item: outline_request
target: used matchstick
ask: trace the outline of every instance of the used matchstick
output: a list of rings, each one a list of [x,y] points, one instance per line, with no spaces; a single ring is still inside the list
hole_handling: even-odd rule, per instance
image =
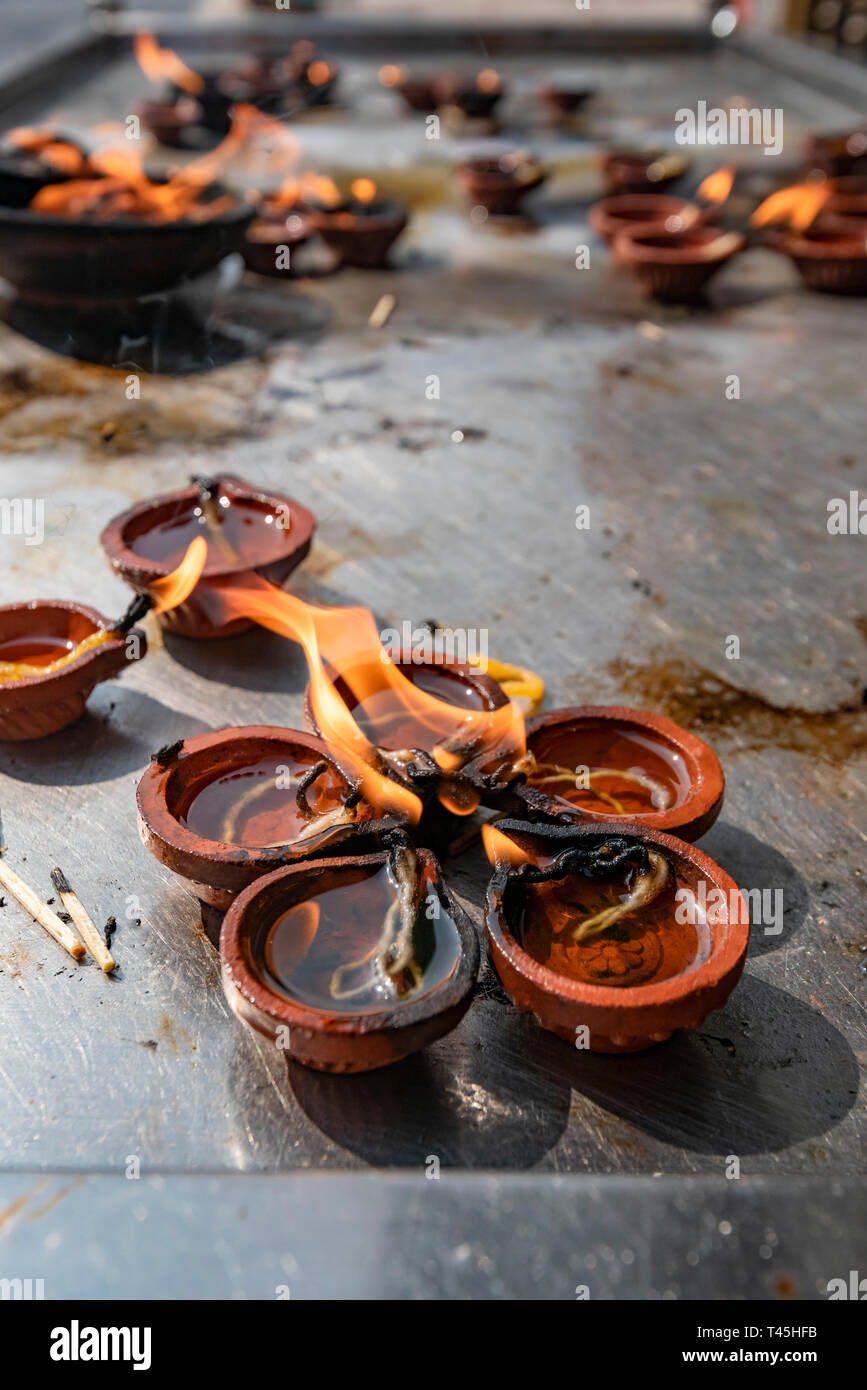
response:
[[[63,905],[81,936],[92,957],[105,973],[110,973],[115,969],[116,963],[101,934],[60,868],[54,868],[51,872],[51,879]]]
[[[71,928],[64,923],[4,861],[0,858],[0,882],[38,924],[42,926],[75,960],[80,960],[85,953],[85,947]]]

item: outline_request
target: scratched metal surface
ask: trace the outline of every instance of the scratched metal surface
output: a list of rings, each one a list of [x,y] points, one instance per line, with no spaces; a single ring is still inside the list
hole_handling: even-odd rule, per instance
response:
[[[784,890],[784,931],[772,937],[757,928],[745,976],[727,1007],[696,1033],[633,1057],[580,1056],[515,1012],[489,975],[462,1026],[427,1052],[383,1073],[350,1078],[321,1077],[266,1054],[228,1011],[192,899],[138,843],[133,788],[152,748],[200,730],[241,722],[298,723],[305,672],[298,650],[262,632],[208,645],[153,637],[148,660],[94,694],[86,717],[70,732],[36,744],[0,747],[0,798],[10,862],[49,895],[49,868],[60,862],[96,916],[117,915],[117,976],[75,967],[10,903],[0,909],[0,1167],[117,1173],[136,1154],[144,1169],[262,1172],[421,1167],[432,1154],[446,1167],[599,1174],[720,1174],[733,1154],[746,1175],[855,1174],[863,1161],[859,1058],[864,1058],[864,630],[864,538],[827,534],[826,501],[864,485],[864,304],[802,294],[787,265],[757,250],[719,277],[710,309],[691,312],[648,306],[594,245],[589,271],[573,270],[574,247],[585,240],[594,140],[670,129],[672,104],[732,93],[785,105],[788,160],[802,128],[841,124],[859,114],[746,58],[727,54],[587,61],[608,87],[580,139],[539,137],[559,174],[539,199],[540,227],[511,235],[470,224],[447,190],[456,140],[433,150],[368,80],[379,59],[344,61],[355,115],[303,127],[318,160],[386,172],[421,204],[394,271],[275,283],[225,280],[205,333],[169,315],[157,348],[162,375],[143,375],[141,401],[125,400],[123,378],[146,360],[146,343],[119,345],[120,372],[76,362],[8,326],[0,329],[0,497],[45,497],[45,543],[2,537],[2,601],[71,594],[115,614],[129,597],[99,553],[98,530],[118,510],[195,472],[228,470],[295,494],[318,513],[317,544],[292,586],[312,600],[367,602],[384,626],[427,617],[489,630],[491,654],[538,668],[548,681],[548,705],[615,700],[669,710],[716,746],[729,776],[724,816],[702,844],[744,886]],[[124,113],[136,82],[122,62],[52,97],[51,110],[82,122]],[[451,883],[478,917],[486,870],[476,850],[445,867]],[[398,301],[385,329],[369,330],[366,315],[386,290]],[[44,336],[62,348],[82,327],[58,318]],[[509,122],[523,140],[533,131],[516,94]],[[528,88],[544,64],[530,54],[521,66]],[[741,400],[724,399],[729,372],[741,375]],[[590,530],[575,530],[577,504],[591,506]],[[33,118],[36,96],[3,119]],[[740,660],[723,655],[729,634],[741,639]],[[424,394],[431,373],[442,382],[438,401]]]

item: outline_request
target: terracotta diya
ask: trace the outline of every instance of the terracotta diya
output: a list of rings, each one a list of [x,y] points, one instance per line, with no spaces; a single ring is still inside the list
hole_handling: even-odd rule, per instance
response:
[[[813,226],[801,231],[777,231],[768,234],[769,245],[789,256],[805,284],[811,289],[832,294],[867,295],[867,213],[864,220],[839,216],[824,216]]]
[[[671,832],[690,842],[701,837],[717,819],[723,804],[725,780],[718,758],[703,740],[661,715],[625,707],[605,706],[580,706],[540,713],[527,722],[526,783],[513,789],[513,806],[523,805],[527,812],[563,820],[612,821],[617,817],[649,829]]]
[[[158,617],[167,629],[184,636],[200,638],[228,635],[253,626],[252,619],[238,618],[225,622],[215,615],[208,601],[208,581],[232,579],[249,582],[256,574],[280,586],[309,552],[315,523],[312,512],[293,499],[281,494],[265,493],[239,478],[226,475],[213,479],[200,479],[183,489],[143,500],[113,519],[102,532],[101,542],[112,567],[136,592],[146,592],[150,584],[173,569],[194,537],[205,536],[209,553],[201,581],[183,604]]]
[[[594,89],[561,81],[554,81],[542,85],[539,90],[539,96],[545,106],[554,114],[560,118],[573,115],[594,95]]]
[[[601,199],[590,208],[588,219],[591,229],[610,245],[619,231],[635,225],[657,224],[668,232],[681,231],[698,221],[701,216],[700,210],[694,203],[670,195],[648,193],[644,194],[621,194]]]
[[[432,853],[398,842],[382,852],[292,866],[269,875],[240,894],[225,917],[220,939],[223,985],[228,1001],[238,1018],[286,1052],[286,1057],[319,1070],[343,1073],[365,1071],[396,1062],[454,1029],[469,1007],[480,958],[475,926],[448,890]]]
[[[490,750],[470,750],[467,757],[456,757],[454,769],[447,771],[435,761],[435,753],[443,744],[442,706],[448,706],[456,748],[460,746],[462,722],[470,715],[506,709],[510,702],[498,684],[476,667],[449,661],[432,653],[431,660],[417,661],[410,652],[403,652],[392,662],[422,698],[407,709],[386,681],[385,667],[378,657],[360,661],[343,674],[331,673],[333,685],[359,729],[391,773],[425,802],[438,794],[447,808],[463,815],[475,809],[483,792],[496,783],[496,775],[489,775]],[[304,705],[304,723],[320,735],[308,684]],[[427,700],[442,702],[439,712],[428,705]]]
[[[463,73],[443,74],[434,80],[434,90],[438,105],[455,108],[465,117],[471,119],[483,119],[491,116],[505,93],[505,85],[497,72],[489,67],[474,75]]]
[[[638,193],[661,192],[668,188],[688,171],[690,164],[683,156],[657,151],[625,150],[612,150],[603,153],[600,159],[601,172],[610,193]]]
[[[385,267],[390,249],[407,225],[408,219],[406,209],[396,201],[378,197],[375,182],[362,177],[352,182],[350,198],[334,207],[320,208],[313,215],[314,225],[324,241],[335,254],[339,265],[370,269]]]
[[[658,299],[674,302],[691,303],[701,300],[711,278],[747,245],[745,237],[738,232],[727,232],[712,226],[696,225],[679,232],[669,232],[653,224],[626,226],[614,236],[613,251],[617,261],[629,268],[646,291]]]
[[[269,203],[262,208],[248,228],[243,249],[244,262],[248,269],[262,276],[284,278],[295,273],[294,252],[306,243],[316,230],[316,220],[310,209],[301,204],[282,206],[276,203]],[[287,250],[286,265],[281,250],[284,246]]]
[[[803,149],[804,159],[810,168],[819,170],[832,177],[867,174],[867,129],[857,129],[852,131],[813,135],[806,140]]]
[[[39,600],[0,607],[0,740],[23,741],[41,738],[67,727],[83,714],[88,699],[96,684],[119,675],[129,662],[142,658],[148,650],[145,632],[121,621],[113,623],[92,607],[66,600]]]
[[[742,973],[750,933],[746,904],[733,880],[700,850],[660,831],[613,823],[544,829],[520,821],[504,820],[484,828],[485,846],[496,868],[487,895],[486,928],[489,951],[498,975],[518,1008],[534,1015],[539,1023],[576,1047],[599,1052],[633,1052],[665,1040],[678,1028],[697,1029],[712,1010],[722,1007]]]
[[[396,91],[410,110],[425,112],[434,112],[438,102],[435,86],[435,78],[413,75],[408,67],[402,65],[388,64],[379,69],[379,81],[382,86]]]
[[[198,735],[156,753],[138,785],[137,800],[141,841],[158,860],[190,883],[201,903],[224,913],[239,891],[274,869],[297,861],[353,851],[366,852],[377,847],[382,834],[403,824],[397,813],[383,815],[358,792],[356,781],[342,771],[325,742],[308,733],[272,726],[242,726]]]
[[[546,181],[547,173],[535,159],[520,150],[497,157],[478,157],[463,161],[458,167],[458,177],[469,199],[476,205],[481,205],[492,216],[512,216],[517,215],[526,196]]]

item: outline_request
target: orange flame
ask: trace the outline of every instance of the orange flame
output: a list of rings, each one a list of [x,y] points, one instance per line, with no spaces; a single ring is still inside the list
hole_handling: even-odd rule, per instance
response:
[[[705,178],[697,189],[697,196],[707,203],[717,207],[721,206],[729,197],[733,184],[736,171],[734,166],[723,166]]]
[[[137,155],[126,148],[105,149],[92,154],[87,162],[89,171],[102,177],[73,179],[65,183],[43,187],[30,202],[30,208],[54,216],[77,217],[88,214],[100,220],[124,217],[160,222],[184,219],[203,221],[219,216],[236,206],[238,200],[230,193],[203,201],[202,196],[209,184],[213,183],[225,163],[239,150],[245,147],[258,131],[260,114],[253,106],[238,104],[232,108],[230,132],[213,151],[171,172],[164,182],[154,182],[147,176]]]
[[[750,218],[750,224],[759,227],[777,223],[785,223],[795,230],[802,231],[811,225],[832,193],[830,182],[824,182],[793,185],[771,194],[754,212]]]
[[[405,81],[408,75],[408,70],[405,66],[392,64],[388,64],[381,67],[378,74],[378,78],[381,85],[386,87],[393,88],[398,86]]]
[[[366,178],[360,178],[353,181],[350,188],[353,199],[362,204],[366,205],[371,203],[374,199],[376,195],[377,189],[376,183],[370,179]]]
[[[416,794],[386,775],[390,765],[395,770],[412,759],[411,750],[388,747],[385,725],[411,724],[414,748],[428,754],[446,775],[439,799],[457,814],[471,814],[479,799],[457,775],[469,757],[489,756],[491,765],[521,757],[525,748],[521,708],[511,702],[495,710],[467,710],[430,695],[409,679],[384,651],[371,613],[366,608],[316,608],[260,579],[244,585],[218,580],[211,587],[222,622],[243,616],[302,645],[309,669],[311,705],[316,722],[324,737],[359,780],[365,798],[384,809],[400,811],[417,822],[422,806]],[[322,663],[338,674],[356,702],[355,711],[369,713],[368,726],[381,743],[374,743],[361,727]]]
[[[88,163],[87,155],[76,145],[57,136],[52,128],[37,128],[19,127],[8,131],[4,138],[5,142],[32,155],[41,161],[66,174],[75,175],[84,171]]]
[[[482,839],[487,858],[493,867],[498,868],[506,864],[517,868],[520,864],[532,862],[531,856],[523,850],[512,840],[496,828],[493,823],[488,822],[482,826]]]
[[[306,70],[306,79],[311,85],[318,86],[323,86],[330,80],[333,75],[333,70],[329,64],[323,60],[315,60],[309,64]]]
[[[195,538],[190,544],[180,564],[169,574],[154,581],[149,587],[149,591],[156,600],[153,612],[162,613],[179,606],[188,598],[198,583],[208,557],[208,548],[206,539],[201,536]]]
[[[172,50],[160,48],[152,33],[144,32],[135,36],[134,49],[136,58],[141,69],[150,80],[155,83],[167,80],[191,94],[196,95],[204,89],[204,80],[199,74],[188,68]]]
[[[493,69],[485,69],[478,73],[476,80],[476,86],[481,92],[491,93],[497,90],[500,86],[500,75]]]

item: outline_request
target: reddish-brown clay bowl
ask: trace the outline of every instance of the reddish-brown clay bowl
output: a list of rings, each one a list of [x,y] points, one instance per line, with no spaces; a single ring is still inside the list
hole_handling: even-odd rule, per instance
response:
[[[133,628],[129,634],[112,636],[54,672],[0,683],[0,740],[23,741],[41,738],[67,727],[84,713],[87,700],[97,684],[120,674],[128,662],[140,659],[147,651],[146,635],[142,629]],[[62,600],[36,600],[0,607],[0,660],[4,660],[2,649],[36,634],[77,644],[98,630],[111,628],[111,621],[90,606]]]
[[[395,84],[394,88],[400,95],[407,107],[412,110],[431,113],[435,111],[438,103],[434,78],[413,77],[409,75],[406,79]]]
[[[203,837],[184,823],[183,811],[197,791],[208,784],[219,771],[231,772],[273,757],[275,769],[288,763],[310,765],[326,760],[348,796],[356,787],[338,766],[324,742],[309,733],[275,726],[240,726],[197,735],[156,755],[138,785],[137,798],[140,837],[151,854],[190,884],[201,903],[224,913],[239,892],[276,868],[304,860],[318,859],[351,849],[360,853],[378,846],[380,835],[403,825],[400,817],[379,818],[367,802],[360,801],[356,821],[306,843],[299,841],[271,848],[248,848]]]
[[[162,145],[172,148],[182,147],[190,130],[201,122],[203,115],[201,104],[192,97],[184,96],[173,101],[144,100],[136,109],[136,113],[145,129],[151,133]]]
[[[456,107],[468,119],[480,119],[490,117],[504,95],[507,88],[501,79],[495,87],[484,89],[478,86],[478,80],[475,76],[464,73],[446,73],[435,79],[434,89],[438,105]]]
[[[431,659],[421,662],[414,660],[411,652],[403,651],[395,663],[405,675],[438,698],[454,703],[464,713],[475,710],[495,710],[509,703],[508,698],[494,680],[477,668],[466,664],[448,661],[443,655],[433,654]],[[430,768],[421,764],[415,769],[408,769],[403,780],[424,802],[433,797],[443,778],[433,774]],[[483,755],[476,759],[470,759],[453,779],[458,782],[467,781],[481,794],[489,787],[483,770],[490,755]],[[312,707],[309,683],[305,691],[303,714],[305,727],[321,737],[322,733],[318,726]],[[355,709],[355,699],[347,684],[332,672],[333,684],[352,713]],[[375,677],[380,664],[377,658],[375,665],[371,662],[371,675]],[[437,681],[437,688],[430,691],[428,675]],[[439,685],[443,677],[447,683],[444,689]],[[454,695],[449,688],[453,683]]]
[[[697,221],[701,215],[697,206],[684,199],[662,194],[647,193],[643,194],[621,194],[602,199],[591,207],[588,217],[589,225],[594,232],[610,245],[618,232],[629,226],[655,224],[662,226],[665,231],[679,231]]]
[[[492,216],[512,216],[518,213],[525,197],[547,180],[547,173],[533,159],[505,156],[501,157],[481,157],[465,160],[458,167],[458,177],[467,196],[474,204],[483,206]]]
[[[867,173],[867,130],[860,129],[846,132],[811,136],[805,142],[803,148],[804,159],[810,168],[819,170],[832,177],[846,177]]]
[[[539,96],[543,103],[553,112],[560,116],[573,114],[587,102],[594,94],[594,88],[569,87],[551,83],[546,83],[539,88]]]
[[[281,217],[271,213],[256,218],[248,228],[243,250],[243,256],[246,267],[257,274],[273,278],[290,278],[295,272],[291,262],[295,249],[305,244],[316,229],[314,219],[309,211],[299,208],[286,208]],[[290,253],[290,265],[284,268],[277,265],[277,246],[288,246]]]
[[[188,600],[158,617],[162,627],[184,637],[207,638],[229,635],[255,626],[251,620],[216,621],[208,600],[208,580],[233,578],[243,581],[258,575],[279,587],[309,552],[316,520],[309,510],[293,499],[281,494],[265,493],[244,480],[230,475],[220,475],[215,481],[230,499],[235,498],[272,515],[282,507],[288,507],[292,524],[281,533],[280,554],[260,564],[244,560],[234,563],[207,563],[202,578]],[[154,581],[170,572],[170,566],[137,554],[132,547],[135,538],[162,523],[196,506],[200,496],[198,489],[192,486],[145,499],[113,519],[104,529],[100,539],[111,566],[125,582],[137,592],[146,592]]]
[[[701,300],[709,280],[727,263],[744,249],[746,242],[742,235],[706,225],[695,226],[682,232],[669,233],[656,226],[639,224],[622,229],[614,238],[613,249],[616,259],[631,270],[645,290],[658,299],[673,302],[691,303]]]
[[[867,295],[867,218],[863,223],[856,219],[823,217],[817,224],[802,232],[774,232],[769,237],[769,244],[790,257],[804,282],[811,289],[826,293],[846,295]]]
[[[231,1008],[240,1019],[284,1051],[287,1058],[326,1072],[345,1073],[368,1071],[397,1061],[439,1039],[459,1023],[471,1002],[479,961],[479,945],[475,926],[444,884],[437,860],[429,850],[418,849],[416,858],[428,892],[434,889],[455,924],[460,940],[460,955],[452,974],[428,995],[396,1008],[357,1014],[330,1012],[298,1003],[271,989],[252,964],[252,942],[283,912],[311,895],[311,890],[324,891],[358,881],[387,862],[387,852],[300,864],[268,875],[239,895],[226,916],[220,938],[223,987]]]
[[[339,265],[368,269],[383,268],[387,263],[390,250],[407,225],[408,219],[405,209],[395,202],[383,201],[364,214],[356,213],[345,207],[328,210],[321,209],[312,214],[314,226],[326,244],[335,253]]]
[[[532,717],[527,724],[527,748],[539,763],[552,762],[571,767],[585,764],[581,754],[581,737],[600,732],[642,739],[657,747],[664,761],[677,759],[678,776],[684,789],[670,808],[625,816],[621,821],[657,831],[673,833],[690,842],[700,838],[713,825],[723,805],[725,782],[723,770],[714,752],[702,739],[661,715],[627,707],[605,706],[580,706],[545,712]],[[519,785],[514,789],[515,803],[533,815],[551,816],[562,822],[614,822],[610,811],[601,812],[576,806],[539,788]]]
[[[612,150],[603,153],[600,159],[600,168],[608,190],[612,194],[661,192],[670,187],[688,171],[691,163],[680,155],[667,154],[661,151]]]
[[[491,958],[502,983],[518,1008],[534,1015],[541,1026],[576,1046],[579,1027],[589,1029],[589,1049],[596,1052],[619,1053],[639,1051],[669,1038],[677,1028],[697,1029],[710,1012],[723,1006],[742,973],[749,937],[749,915],[737,885],[715,862],[692,845],[657,831],[621,823],[541,828],[506,820],[497,826],[535,858],[537,852],[554,856],[571,845],[606,835],[624,836],[663,853],[681,884],[695,893],[704,879],[708,899],[715,888],[724,892],[726,906],[718,915],[726,919],[708,924],[711,942],[709,956],[703,963],[671,979],[632,987],[608,987],[571,979],[541,964],[524,950],[520,942],[521,869],[499,866],[489,884],[486,907],[486,937]]]

